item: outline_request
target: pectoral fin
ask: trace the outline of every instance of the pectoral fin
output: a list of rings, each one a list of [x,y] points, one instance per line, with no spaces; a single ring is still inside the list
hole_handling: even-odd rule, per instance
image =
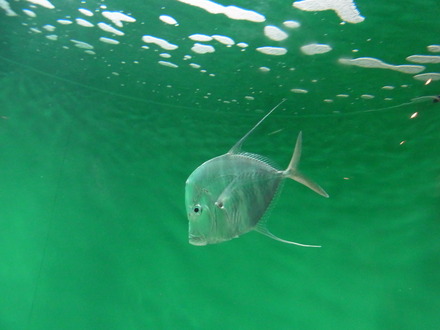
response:
[[[236,176],[235,176],[230,183],[229,183],[218,197],[214,204],[221,209],[223,209],[225,205],[225,204],[230,197],[232,193],[235,188],[237,181],[238,181]]]

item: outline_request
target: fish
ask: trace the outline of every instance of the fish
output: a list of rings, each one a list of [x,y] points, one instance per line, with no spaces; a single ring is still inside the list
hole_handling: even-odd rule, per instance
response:
[[[288,167],[284,170],[280,169],[269,159],[260,155],[242,151],[242,146],[245,141],[265,119],[283,103],[284,99],[270,111],[225,154],[213,158],[203,163],[192,172],[186,181],[185,188],[185,198],[186,210],[189,223],[188,232],[190,244],[200,246],[219,243],[233,239],[253,230],[281,242],[306,247],[321,247],[317,245],[309,245],[290,241],[277,237],[268,230],[265,214],[280,189],[282,182],[286,179],[292,179],[304,185],[324,197],[329,197],[326,191],[299,171],[298,167],[302,150],[302,131],[299,132],[293,154]]]

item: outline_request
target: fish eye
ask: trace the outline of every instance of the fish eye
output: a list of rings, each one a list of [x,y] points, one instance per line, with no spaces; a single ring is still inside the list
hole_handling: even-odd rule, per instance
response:
[[[200,204],[196,204],[193,208],[193,212],[196,214],[200,214],[202,212],[202,208]]]

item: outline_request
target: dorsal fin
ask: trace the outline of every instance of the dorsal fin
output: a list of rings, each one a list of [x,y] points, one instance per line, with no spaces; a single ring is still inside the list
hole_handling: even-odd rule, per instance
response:
[[[235,154],[240,153],[242,144],[246,139],[262,122],[276,109],[283,103],[287,100],[285,99],[284,99],[280,102],[262,118],[255,126],[238,141],[228,152],[230,154]]]

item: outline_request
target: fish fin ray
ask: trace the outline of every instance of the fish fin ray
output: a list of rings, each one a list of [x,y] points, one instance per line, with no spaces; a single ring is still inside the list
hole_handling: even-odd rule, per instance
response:
[[[239,140],[228,152],[230,154],[236,154],[240,153],[242,145],[246,139],[262,122],[276,109],[283,103],[287,100],[285,99],[284,99],[280,102],[262,118],[256,125]]]
[[[282,239],[276,236],[269,231],[267,227],[265,222],[261,222],[257,224],[257,226],[253,229],[256,231],[275,240],[285,243],[290,244],[296,245],[304,247],[322,247],[318,245],[313,245],[303,244],[295,242]]]
[[[237,154],[237,155],[253,159],[264,163],[272,167],[277,170],[281,169],[280,168],[280,166],[273,160],[265,156],[257,154],[246,152],[241,152]]]
[[[302,133],[300,130],[298,136],[293,154],[290,162],[288,168],[284,171],[284,175],[289,178],[294,180],[302,184],[324,197],[328,198],[329,196],[326,191],[317,184],[310,179],[299,171],[298,168],[301,156],[302,148]]]

